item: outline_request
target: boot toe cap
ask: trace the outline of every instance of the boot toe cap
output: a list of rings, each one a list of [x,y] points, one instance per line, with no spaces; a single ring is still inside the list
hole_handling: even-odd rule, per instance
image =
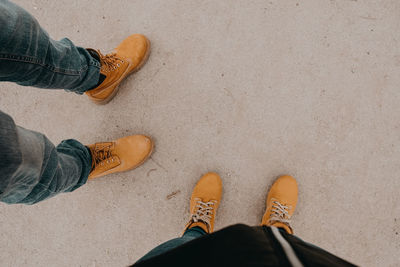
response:
[[[118,54],[133,61],[133,63],[137,63],[144,59],[147,53],[147,52],[150,48],[150,42],[144,35],[140,34],[133,34],[125,39],[116,49],[117,54]]]
[[[120,158],[124,165],[128,168],[132,168],[137,166],[144,162],[151,154],[154,146],[153,142],[150,137],[143,135],[135,135],[122,138],[117,141],[118,150],[118,154]]]

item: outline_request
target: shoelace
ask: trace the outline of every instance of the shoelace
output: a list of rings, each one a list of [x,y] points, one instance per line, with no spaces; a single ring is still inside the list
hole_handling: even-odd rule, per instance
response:
[[[291,207],[283,205],[279,201],[275,200],[272,201],[273,204],[272,205],[271,214],[269,220],[271,222],[281,222],[287,224],[289,227],[290,225],[290,216],[288,210],[289,209],[291,209]]]
[[[97,166],[100,165],[104,165],[105,161],[107,163],[113,162],[115,160],[112,158],[111,149],[111,145],[110,145],[98,150],[92,150],[92,158],[95,160],[92,160],[93,164],[92,163],[92,168]]]
[[[191,220],[194,222],[201,222],[205,223],[208,227],[209,229],[211,228],[211,224],[210,220],[211,220],[214,208],[215,203],[217,202],[215,201],[204,202],[199,199],[196,201],[197,205],[195,207],[195,213],[191,215]]]
[[[105,69],[106,72],[109,72],[114,70],[121,66],[122,65],[120,64],[125,62],[120,58],[116,56],[116,53],[111,53],[104,55],[98,50],[95,51],[98,53],[100,60],[101,67]]]

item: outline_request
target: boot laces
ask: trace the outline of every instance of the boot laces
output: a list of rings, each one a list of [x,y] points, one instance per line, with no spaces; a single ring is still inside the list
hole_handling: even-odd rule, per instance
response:
[[[206,224],[209,230],[210,228],[211,230],[211,224],[210,220],[212,219],[213,211],[217,202],[218,201],[212,200],[208,202],[204,202],[197,198],[194,215],[193,213],[191,216],[191,221],[194,222],[202,222]]]
[[[96,52],[98,53],[100,60],[101,67],[104,68],[105,72],[110,72],[120,67],[122,62],[123,64],[124,62],[124,60],[120,59],[122,58],[117,57],[116,53],[111,53],[104,55],[99,51],[97,50]]]
[[[282,204],[277,200],[273,199],[272,201],[272,205],[271,214],[269,219],[270,223],[276,222],[280,222],[290,226],[290,218],[289,211],[287,210],[291,209],[291,206],[284,205]]]
[[[92,150],[92,159],[93,157],[92,163],[93,167],[100,165],[108,164],[109,163],[114,162],[114,158],[112,157],[111,148],[112,145],[109,145],[97,150],[95,149]]]

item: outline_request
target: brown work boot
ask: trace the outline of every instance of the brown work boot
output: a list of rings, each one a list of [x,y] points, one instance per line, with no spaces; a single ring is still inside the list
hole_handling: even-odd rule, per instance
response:
[[[286,175],[280,177],[275,181],[270,190],[267,197],[266,206],[266,211],[262,219],[261,225],[273,226],[285,229],[287,233],[292,234],[294,233],[290,225],[290,220],[295,210],[297,204],[298,196],[298,188],[296,180],[293,177]]]
[[[153,149],[153,142],[149,137],[141,135],[134,135],[121,138],[114,141],[97,143],[87,146],[90,150],[92,158],[92,168],[89,175],[89,179],[100,177],[108,174],[130,170],[139,166],[150,156]]]
[[[118,90],[118,85],[130,74],[140,69],[144,64],[148,58],[150,51],[150,42],[144,35],[138,34],[133,34],[127,38],[116,48],[109,54],[104,55],[98,50],[90,49],[92,48],[87,49],[89,53],[99,60],[101,65],[100,76],[102,82],[97,87],[85,92],[93,102],[97,104],[105,104],[111,100],[114,97]]]
[[[219,204],[221,200],[222,192],[222,183],[221,179],[218,174],[210,172],[206,174],[199,180],[194,189],[192,193],[190,204],[190,222],[186,225],[185,230],[195,227],[201,227],[205,232],[209,233],[213,232],[214,226],[214,222],[216,214]]]

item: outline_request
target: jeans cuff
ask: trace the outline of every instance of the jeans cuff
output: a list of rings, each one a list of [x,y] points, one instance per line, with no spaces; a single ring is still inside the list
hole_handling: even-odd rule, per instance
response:
[[[203,235],[204,235],[208,234],[200,227],[197,226],[186,230],[184,233],[184,235],[190,232],[195,232],[199,233]]]

